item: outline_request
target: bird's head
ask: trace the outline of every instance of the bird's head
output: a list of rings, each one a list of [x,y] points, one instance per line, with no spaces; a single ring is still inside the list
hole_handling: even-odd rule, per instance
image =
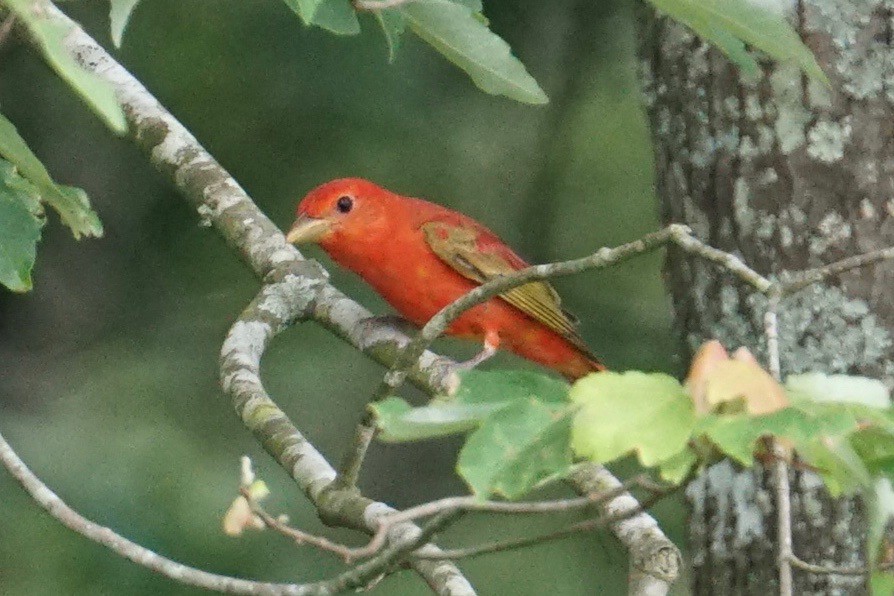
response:
[[[311,243],[325,243],[335,235],[368,232],[373,230],[385,211],[384,204],[392,193],[366,180],[358,178],[345,178],[331,181],[323,184],[310,191],[299,203],[297,208],[296,219],[286,236],[287,241],[294,244]]]

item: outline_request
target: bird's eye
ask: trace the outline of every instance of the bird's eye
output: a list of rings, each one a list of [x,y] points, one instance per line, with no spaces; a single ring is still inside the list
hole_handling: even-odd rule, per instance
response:
[[[352,210],[353,204],[353,199],[348,196],[342,196],[338,198],[336,205],[337,210],[342,213],[347,213]]]

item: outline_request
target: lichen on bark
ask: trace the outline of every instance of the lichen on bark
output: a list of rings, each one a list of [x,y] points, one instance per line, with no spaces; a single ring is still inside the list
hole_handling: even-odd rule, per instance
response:
[[[770,278],[894,244],[894,3],[890,0],[803,0],[781,6],[830,77],[830,89],[810,80],[790,65],[762,60],[763,76],[747,81],[718,51],[711,49],[680,26],[664,18],[649,17],[642,53],[646,101],[654,136],[658,187],[664,221],[690,224],[699,235],[721,249],[733,252]],[[854,271],[788,298],[781,303],[779,332],[784,375],[813,370],[874,376],[894,386],[894,299],[894,267],[891,263]],[[737,471],[727,465],[711,470],[690,487],[692,560],[695,593],[769,593],[775,588],[775,509],[768,475],[761,471]],[[671,250],[668,261],[669,282],[683,351],[689,353],[705,339],[717,338],[732,349],[742,344],[763,355],[762,321],[766,301],[730,277],[719,276],[711,267]],[[856,501],[831,501],[811,473],[792,474],[795,553],[811,562],[853,566],[863,563],[862,508]],[[862,578],[812,575],[796,571],[795,593],[858,593],[865,588]]]

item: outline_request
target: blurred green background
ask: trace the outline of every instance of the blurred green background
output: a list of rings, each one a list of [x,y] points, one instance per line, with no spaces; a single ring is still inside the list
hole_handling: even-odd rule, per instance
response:
[[[362,175],[398,191],[443,203],[480,219],[535,263],[581,256],[599,246],[630,240],[657,226],[648,134],[636,87],[634,6],[629,0],[488,1],[484,7],[494,30],[505,38],[552,98],[548,107],[530,107],[480,93],[460,71],[410,35],[393,65],[372,18],[363,17],[364,34],[348,39],[305,28],[280,0],[144,0],[135,12],[118,57],[182,121],[283,228],[291,222],[295,202],[310,188],[335,176]],[[59,182],[85,187],[105,224],[105,238],[78,242],[52,217],[40,246],[33,293],[19,296],[0,290],[0,429],[21,455],[51,487],[80,512],[167,556],[214,572],[277,581],[324,579],[344,568],[333,556],[293,545],[267,531],[233,540],[220,532],[220,517],[236,494],[238,457],[248,453],[274,492],[268,507],[312,531],[324,531],[302,496],[243,428],[218,390],[216,369],[219,346],[229,325],[259,285],[213,231],[199,226],[197,217],[129,141],[113,138],[25,44],[7,42],[0,50],[0,105]],[[0,594],[144,594],[196,592],[160,578],[69,532],[36,508],[6,473],[0,473]],[[264,360],[264,377],[271,393],[325,455],[337,461],[381,369],[318,327],[306,323],[279,336]],[[556,281],[568,307],[581,317],[583,334],[611,368],[677,371],[668,302],[661,285],[659,254],[614,269]],[[466,561],[461,565],[482,594],[622,594],[627,570],[626,555],[606,533]],[[452,470],[457,440],[402,446],[374,446],[361,486],[371,496],[402,507],[464,490]],[[571,518],[497,520],[477,515],[444,535],[441,542],[453,545],[544,530]],[[106,1],[65,2],[66,10],[109,48]],[[385,304],[351,275],[331,268],[335,284],[377,312],[389,312]],[[377,594],[425,594],[421,581],[406,571],[381,582]],[[666,530],[680,545],[684,529],[680,506],[672,501],[657,509]],[[477,347],[446,341],[438,349],[468,357]],[[501,356],[486,367],[527,366],[510,356]],[[333,536],[360,544],[362,536],[333,530]],[[330,266],[321,252],[308,253]]]

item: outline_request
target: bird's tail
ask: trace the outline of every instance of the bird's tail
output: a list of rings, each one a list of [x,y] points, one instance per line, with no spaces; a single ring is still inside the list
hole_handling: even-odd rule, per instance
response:
[[[580,354],[580,357],[572,360],[556,368],[569,382],[573,382],[589,374],[606,370],[606,367],[594,357],[588,354]]]

